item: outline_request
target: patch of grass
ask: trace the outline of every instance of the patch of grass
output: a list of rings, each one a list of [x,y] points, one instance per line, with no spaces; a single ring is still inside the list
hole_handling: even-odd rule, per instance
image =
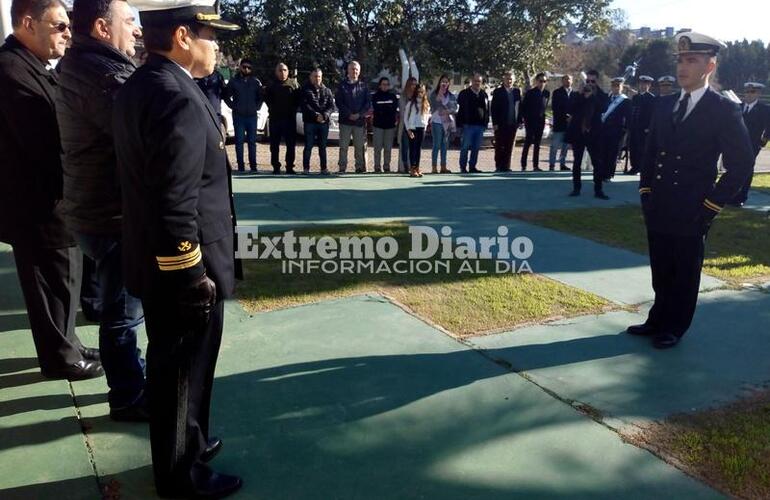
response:
[[[257,312],[368,292],[377,292],[393,298],[417,314],[459,336],[466,336],[497,330],[510,329],[519,325],[548,319],[600,312],[610,308],[610,302],[597,296],[531,273],[515,274],[495,274],[495,261],[478,261],[480,270],[487,273],[458,273],[461,261],[451,260],[450,272],[422,274],[416,272],[400,273],[335,273],[287,274],[283,272],[281,261],[272,260],[248,260],[244,262],[245,280],[238,286],[238,297],[248,311]],[[304,229],[296,232],[296,236],[366,237],[377,238],[387,236],[393,237],[399,243],[399,253],[394,260],[406,259],[411,244],[407,226],[403,224],[381,224],[383,225],[341,226]]]
[[[704,264],[704,272],[736,285],[746,282],[761,282],[770,279],[770,221],[766,214],[754,211],[727,207],[716,219],[709,233]],[[514,217],[539,225],[609,245],[627,249],[642,254],[647,254],[646,232],[640,208],[633,205],[611,208],[588,208],[530,213],[508,214]]]
[[[770,498],[770,392],[766,391],[724,408],[693,414],[677,415],[651,427],[645,433],[643,439],[676,460],[690,472],[731,495],[742,498]]]
[[[765,192],[770,194],[770,174],[766,173],[759,173],[755,174],[751,185],[751,189]]]

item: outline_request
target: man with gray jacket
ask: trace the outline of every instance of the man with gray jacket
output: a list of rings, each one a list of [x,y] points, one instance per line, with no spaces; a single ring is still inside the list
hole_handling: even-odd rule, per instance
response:
[[[262,87],[261,81],[252,74],[253,66],[251,60],[243,58],[240,64],[240,73],[229,81],[224,93],[225,103],[232,109],[233,123],[235,135],[236,157],[239,172],[245,172],[245,167],[243,153],[243,147],[244,137],[248,145],[249,164],[251,172],[257,172],[256,147],[257,125],[257,116],[263,102]]]

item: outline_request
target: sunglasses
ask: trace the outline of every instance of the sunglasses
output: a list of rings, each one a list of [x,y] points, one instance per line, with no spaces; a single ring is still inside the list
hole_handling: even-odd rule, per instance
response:
[[[54,30],[55,31],[60,33],[64,33],[66,31],[71,29],[71,24],[64,22],[59,22],[57,23],[49,21],[45,21],[49,23]]]
[[[586,83],[589,84],[595,84],[596,82],[596,80],[586,80]]]
[[[252,67],[250,66],[241,66],[242,71],[243,70],[246,70],[251,71],[252,69]]]

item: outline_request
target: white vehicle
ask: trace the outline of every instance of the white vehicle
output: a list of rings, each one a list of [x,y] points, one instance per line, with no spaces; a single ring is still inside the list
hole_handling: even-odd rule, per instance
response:
[[[339,115],[336,111],[331,114],[329,122],[329,132],[328,139],[330,140],[339,141]],[[296,129],[297,135],[304,136],[304,124],[301,111],[298,111],[296,115]]]
[[[221,111],[223,123],[223,128],[227,138],[234,138],[235,134],[232,116],[232,110],[222,100],[221,107]],[[262,135],[263,139],[269,137],[268,122],[268,110],[267,105],[263,103],[257,114],[257,135]]]

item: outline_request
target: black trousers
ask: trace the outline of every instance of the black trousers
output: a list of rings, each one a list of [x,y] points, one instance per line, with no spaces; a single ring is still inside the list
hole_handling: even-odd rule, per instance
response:
[[[644,155],[645,144],[647,136],[647,134],[642,131],[632,132],[629,139],[629,153],[631,170],[635,172],[639,172],[641,171]]]
[[[600,165],[600,149],[599,145],[593,142],[587,143],[580,141],[576,141],[572,143],[573,153],[573,163],[572,168],[573,190],[580,193],[582,187],[581,174],[581,168],[585,152],[587,149],[593,165],[593,176],[594,190],[595,194],[603,193],[603,177]]]
[[[410,165],[410,167],[419,168],[420,164],[422,145],[424,137],[424,128],[417,128],[412,130],[414,138],[408,138],[408,150]]]
[[[500,125],[495,132],[495,165],[496,171],[507,171],[511,169],[511,160],[514,144],[515,136],[517,129],[516,125]]]
[[[224,312],[223,302],[219,301],[214,308],[207,323],[194,331],[184,328],[185,319],[181,318],[170,301],[160,300],[143,300],[146,329],[148,337],[147,364],[148,393],[150,405],[150,435],[153,466],[156,487],[160,493],[176,492],[185,485],[195,483],[208,473],[208,467],[199,460],[201,453],[205,450],[209,436],[210,401],[216,363],[221,340]]]
[[[526,167],[530,146],[534,146],[533,151],[533,168],[539,166],[539,159],[540,147],[544,130],[544,123],[526,123],[525,126],[526,131],[521,160],[521,166],[523,171]]]
[[[287,172],[293,170],[295,161],[296,129],[296,123],[293,117],[290,119],[272,119],[269,121],[271,162],[274,171],[279,171],[281,167],[279,155],[279,149],[282,138],[284,139],[286,147],[285,164]]]
[[[703,262],[706,236],[681,236],[648,231],[649,252],[652,275],[652,284],[655,294],[654,304],[646,322],[662,332],[683,336],[691,324],[696,308]]]
[[[25,302],[40,367],[44,371],[55,371],[83,360],[80,350],[82,345],[75,332],[75,323],[80,291],[83,257],[81,251],[75,246],[58,249],[49,249],[31,245],[14,245],[13,250],[17,271]]]
[[[620,138],[613,136],[605,136],[602,140],[600,151],[600,160],[602,179],[610,179],[614,177],[618,159],[620,153],[622,137]]]
[[[741,190],[738,194],[733,201],[733,203],[738,204],[742,204],[746,202],[748,198],[748,194],[753,180],[754,172],[754,168],[752,168],[751,174],[749,178],[746,182]],[[761,149],[755,151],[755,157],[758,157],[759,153]]]

